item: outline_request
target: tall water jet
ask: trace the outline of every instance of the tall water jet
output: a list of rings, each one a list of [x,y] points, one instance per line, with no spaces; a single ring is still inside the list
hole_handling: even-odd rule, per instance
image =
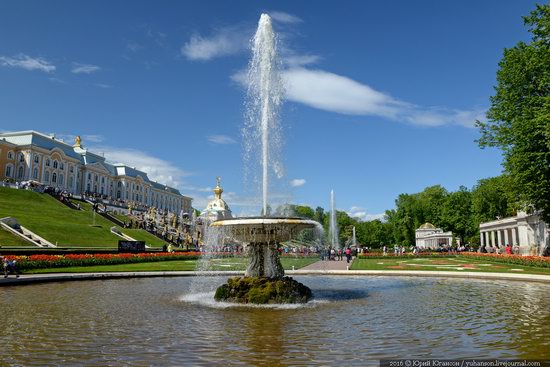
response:
[[[352,246],[355,247],[356,247],[356,230],[355,226],[353,226],[352,233]]]
[[[276,36],[273,30],[270,17],[266,14],[261,14],[258,29],[252,41],[252,56],[247,75],[248,86],[245,119],[245,125],[243,130],[245,167],[249,169],[252,163],[261,165],[262,217],[236,218],[219,220],[212,223],[209,228],[216,230],[229,240],[243,244],[249,260],[244,278],[232,278],[216,290],[215,300],[245,303],[298,303],[307,302],[312,296],[311,290],[299,282],[284,276],[284,271],[279,258],[278,243],[294,238],[301,230],[316,227],[317,222],[301,218],[267,218],[268,210],[268,194],[270,167],[278,177],[282,177],[282,166],[279,160],[279,152],[281,144],[280,127],[278,116],[284,91],[279,69],[280,64],[277,55]]]
[[[339,243],[338,236],[337,217],[335,207],[335,199],[334,192],[335,191],[331,190],[330,205],[331,210],[330,213],[329,234],[330,238],[329,240],[331,248],[336,248],[340,247]]]
[[[280,63],[277,50],[277,39],[272,27],[271,18],[266,14],[262,14],[259,21],[257,30],[251,42],[252,54],[247,73],[247,96],[245,118],[245,125],[243,131],[245,154],[245,165],[247,169],[259,163],[261,165],[262,213],[265,217],[268,213],[269,170],[270,164],[277,178],[282,177],[282,167],[279,156],[281,143],[281,127],[279,121],[279,111],[283,101],[284,89],[280,71]],[[260,155],[255,152],[258,147],[257,141],[261,141]],[[250,161],[258,156],[260,157],[260,161]]]

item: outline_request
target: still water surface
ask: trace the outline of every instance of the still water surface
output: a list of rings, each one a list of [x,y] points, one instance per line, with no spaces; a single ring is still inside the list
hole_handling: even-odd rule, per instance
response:
[[[375,364],[382,358],[513,358],[550,359],[550,285],[534,283],[405,277],[298,277],[300,281],[312,288],[317,299],[305,307],[272,308],[228,307],[213,304],[204,294],[226,280],[222,278],[151,278],[58,283],[0,288],[0,365],[20,364],[26,366],[68,365],[120,366],[171,365],[256,365],[275,366],[304,365],[345,366]]]

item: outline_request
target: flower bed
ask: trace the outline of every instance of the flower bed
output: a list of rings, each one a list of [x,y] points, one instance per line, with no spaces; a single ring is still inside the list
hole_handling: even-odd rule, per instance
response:
[[[143,253],[133,254],[129,253],[111,254],[78,254],[56,255],[49,255],[41,254],[26,256],[20,256],[6,255],[5,257],[10,260],[16,259],[19,270],[23,271],[33,269],[83,266],[110,265],[147,262],[177,260],[195,260],[199,258],[201,253],[197,252],[175,253],[159,252],[161,253]]]
[[[417,257],[428,258],[439,258],[454,257],[458,255],[457,253],[451,254],[447,252],[422,252],[415,254],[411,252],[401,255],[397,255],[392,252],[388,252],[386,256],[380,253],[375,252],[375,253],[358,254],[358,259],[381,259],[390,257],[393,258],[413,258]]]
[[[461,255],[471,259],[486,261],[490,261],[525,266],[539,267],[550,268],[550,257],[532,256],[526,256],[506,254],[475,253],[471,252],[466,252],[461,254]]]

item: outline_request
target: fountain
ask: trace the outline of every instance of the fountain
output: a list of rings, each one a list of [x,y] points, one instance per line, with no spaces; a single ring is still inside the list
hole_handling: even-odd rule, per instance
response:
[[[305,303],[312,297],[311,291],[305,286],[289,277],[285,277],[283,268],[280,262],[277,246],[280,242],[289,240],[297,235],[301,230],[315,227],[317,222],[301,218],[268,217],[268,188],[270,167],[277,175],[281,175],[281,167],[276,155],[280,142],[280,127],[278,121],[278,111],[281,105],[284,90],[278,66],[276,38],[269,15],[263,13],[260,18],[257,31],[252,41],[252,56],[248,71],[248,95],[244,134],[245,140],[245,158],[252,158],[252,152],[257,146],[256,142],[261,141],[262,200],[262,217],[233,218],[216,221],[210,224],[210,229],[221,231],[222,235],[216,238],[224,237],[243,244],[249,260],[244,278],[232,278],[216,290],[215,300],[243,303]]]

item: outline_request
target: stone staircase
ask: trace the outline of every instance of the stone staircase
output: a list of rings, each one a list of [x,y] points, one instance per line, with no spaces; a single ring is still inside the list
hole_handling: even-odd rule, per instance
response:
[[[20,225],[15,218],[11,217],[0,218],[0,225],[3,229],[28,242],[29,242],[38,247],[56,247],[56,246],[28,229]]]
[[[68,199],[63,199],[62,197],[51,192],[47,193],[61,203],[70,208],[74,210],[80,210],[77,206]]]

